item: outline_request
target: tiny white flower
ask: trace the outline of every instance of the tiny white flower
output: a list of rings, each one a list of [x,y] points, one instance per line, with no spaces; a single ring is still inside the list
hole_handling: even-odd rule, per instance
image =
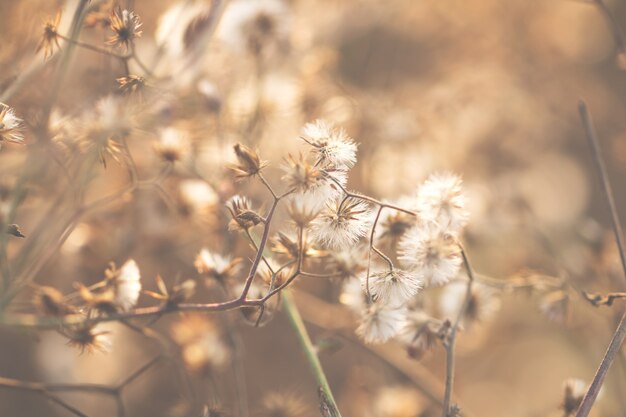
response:
[[[458,274],[462,261],[460,249],[454,238],[440,229],[437,225],[430,223],[424,223],[408,230],[401,240],[398,247],[399,259],[408,267],[421,273],[425,282],[433,286],[443,285]]]
[[[327,205],[312,223],[312,238],[321,244],[329,247],[333,249],[339,249],[346,248],[357,243],[361,237],[365,236],[370,227],[371,219],[371,213],[368,205],[362,201],[352,198],[344,199],[337,199],[332,203]]]
[[[115,280],[115,304],[125,311],[126,311],[135,306],[140,294],[142,286],[140,280],[141,277],[139,269],[136,263],[133,259],[129,259],[120,269],[119,273]]]
[[[369,278],[369,290],[372,296],[379,302],[396,306],[402,305],[411,298],[416,295],[422,284],[419,273],[415,272],[408,272],[397,269],[389,270],[389,269],[376,272],[371,274]],[[361,279],[364,291],[368,283],[366,274],[364,274]]]
[[[232,259],[229,257],[214,253],[205,248],[203,248],[196,258],[194,265],[199,273],[219,281],[223,281],[234,277],[240,271],[240,259]]]
[[[316,166],[326,169],[330,168],[347,170],[353,167],[356,163],[356,156],[357,146],[351,138],[346,133],[343,129],[334,127],[333,125],[323,120],[319,120],[306,124],[303,129],[302,135],[303,139],[313,147],[313,152],[316,158]]]
[[[441,228],[454,233],[458,233],[467,224],[468,220],[469,214],[465,207],[465,196],[463,192],[461,178],[452,173],[431,174],[418,190],[417,208],[420,216],[423,220],[437,223]]]
[[[367,307],[361,318],[359,326],[356,331],[359,336],[367,343],[382,343],[397,335],[404,327],[406,323],[406,310],[402,308],[398,308],[380,303],[374,303]]]

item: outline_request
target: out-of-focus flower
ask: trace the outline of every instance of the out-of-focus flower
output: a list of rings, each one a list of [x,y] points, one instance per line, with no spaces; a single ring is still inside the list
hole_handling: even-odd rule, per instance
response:
[[[257,417],[306,417],[312,414],[310,409],[305,401],[301,398],[293,394],[276,392],[275,392],[264,395],[261,404],[254,416]]]
[[[199,273],[204,275],[211,279],[221,282],[226,282],[234,278],[235,278],[240,269],[241,258],[232,259],[212,252],[205,248],[203,248],[196,258],[194,265]]]
[[[587,384],[583,380],[575,378],[570,378],[565,381],[563,385],[563,399],[561,407],[564,412],[564,416],[567,417],[572,416],[578,409],[586,392]]]
[[[230,359],[230,351],[227,345],[223,341],[219,329],[214,322],[203,316],[197,315],[189,315],[175,323],[171,329],[174,340],[181,346],[182,356],[186,366],[195,371],[207,371],[224,366]]]
[[[334,250],[329,252],[330,257],[330,261],[328,265],[330,271],[338,275],[339,278],[344,279],[356,278],[359,276],[360,272],[365,270],[367,261],[367,248],[363,245],[353,245],[341,250]]]
[[[154,145],[154,149],[161,159],[168,162],[173,162],[180,161],[188,150],[188,142],[183,132],[173,127],[169,127],[162,130],[159,136],[160,141]]]
[[[287,209],[289,217],[298,228],[306,229],[313,220],[318,216],[319,212],[318,203],[311,198],[303,195],[293,195],[288,197]]]
[[[370,293],[374,298],[378,302],[395,306],[399,306],[403,304],[408,300],[416,295],[421,286],[421,280],[419,274],[415,272],[407,272],[396,268],[394,269],[387,269],[372,273],[367,281],[365,273],[361,279],[364,290],[367,290],[368,284]]]
[[[66,328],[60,331],[68,340],[67,344],[80,350],[81,354],[85,352],[92,353],[99,351],[105,353],[111,350],[110,331],[96,331],[95,326],[85,325],[77,325]]]
[[[377,417],[414,417],[419,415],[423,410],[423,405],[418,394],[412,387],[404,386],[394,386],[392,387],[383,387],[376,395],[374,401],[374,415]]]
[[[156,282],[159,292],[144,291],[144,293],[154,298],[163,302],[166,308],[173,308],[182,302],[186,301],[194,295],[196,286],[196,282],[190,279],[186,280],[179,284],[174,285],[169,291],[164,281],[160,275],[157,275]]]
[[[10,107],[4,104],[0,103],[0,148],[3,141],[22,144],[24,141],[24,137],[22,133],[22,120],[15,116],[14,110]]]
[[[35,52],[44,51],[44,60],[49,58],[53,54],[55,45],[57,49],[60,49],[58,30],[59,25],[61,17],[61,13],[59,12],[55,15],[54,19],[50,18],[47,19],[44,25],[44,29],[39,43]]]
[[[284,2],[280,0],[233,0],[227,7],[219,23],[217,37],[237,51],[246,51],[256,55],[260,54],[267,47],[279,45],[286,40],[288,29],[288,11]]]
[[[407,312],[406,319],[406,325],[398,336],[399,340],[406,344],[409,355],[415,359],[419,359],[429,350],[430,350],[439,339],[439,330],[441,327],[441,322],[432,318],[423,311],[419,309],[412,309]]]
[[[500,309],[500,299],[493,289],[477,282],[473,284],[469,299],[463,317],[463,321],[464,327],[469,328],[475,323],[482,322],[491,318]],[[463,282],[454,282],[449,284],[443,289],[440,299],[440,308],[443,316],[451,320],[455,319],[465,300],[467,289],[467,283]]]
[[[357,146],[351,138],[346,133],[343,129],[337,128],[323,120],[318,120],[307,124],[303,127],[302,137],[308,144],[312,146],[316,161],[315,166],[324,169],[342,169],[346,170],[352,168],[356,162],[356,156]]]
[[[117,7],[111,15],[110,22],[110,27],[114,34],[107,43],[114,46],[123,47],[128,50],[135,39],[141,36],[142,32],[140,29],[142,24],[138,16],[134,12]]]
[[[378,239],[389,242],[393,244],[397,243],[404,233],[416,224],[417,217],[407,213],[390,208],[385,207],[381,212],[377,225],[376,235]],[[414,198],[404,197],[390,203],[398,207],[409,210],[415,210],[416,201]]]
[[[124,311],[126,311],[135,306],[140,295],[142,286],[140,279],[141,278],[139,269],[136,263],[133,259],[130,259],[125,262],[119,270],[111,269],[106,273],[109,274],[109,278],[113,283],[115,291],[115,304]]]
[[[145,78],[141,76],[133,75],[126,75],[128,76],[123,76],[116,79],[119,85],[120,90],[124,93],[127,94],[140,92],[145,86]]]
[[[297,259],[300,253],[300,246],[297,237],[280,232],[278,232],[276,236],[272,240],[272,251],[278,254],[283,255],[290,259]],[[304,258],[313,257],[319,257],[324,254],[324,253],[314,249],[305,237],[302,243],[303,243],[302,253]]]
[[[570,296],[565,291],[561,290],[558,290],[547,293],[543,298],[540,305],[541,312],[546,315],[549,320],[562,324],[566,322],[568,317]]]
[[[73,313],[75,309],[66,303],[65,299],[62,293],[53,287],[44,286],[42,287],[38,287],[35,294],[35,303],[42,313],[49,316],[61,316]]]
[[[426,283],[436,286],[444,284],[457,275],[462,261],[460,249],[454,238],[440,229],[437,225],[430,223],[424,223],[410,229],[401,240],[398,247],[399,259],[408,267],[421,273]]]
[[[351,277],[344,280],[339,298],[339,302],[345,305],[355,312],[359,313],[366,309],[367,303],[367,297],[362,288],[361,280],[355,277]]]
[[[264,221],[262,217],[251,209],[251,201],[245,197],[235,195],[229,199],[226,205],[230,212],[233,218],[229,223],[229,230],[247,230],[250,228],[255,226]]]
[[[365,236],[371,223],[371,213],[368,205],[359,199],[349,198],[345,200],[338,199],[326,206],[312,224],[312,238],[321,244],[329,247],[333,249],[339,249],[346,248],[358,242],[359,238]]]
[[[461,178],[451,173],[443,173],[441,174],[432,174],[427,179],[420,187],[418,191],[417,208],[421,219],[425,221],[435,222],[442,229],[452,233],[458,233],[467,223],[469,214],[465,208],[465,197],[463,193]]]
[[[179,185],[179,195],[182,205],[182,207],[186,214],[193,214],[201,216],[209,214],[215,210],[219,202],[219,198],[217,194],[211,186],[207,182],[200,179],[187,179],[181,181]]]
[[[395,307],[381,303],[372,303],[362,313],[360,320],[360,324],[356,331],[359,336],[367,343],[383,343],[395,336],[402,330],[406,323],[406,309]]]

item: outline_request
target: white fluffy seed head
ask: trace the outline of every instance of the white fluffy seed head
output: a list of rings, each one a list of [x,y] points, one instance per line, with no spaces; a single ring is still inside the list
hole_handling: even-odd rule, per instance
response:
[[[115,280],[115,304],[120,307],[123,311],[127,311],[136,305],[138,299],[142,288],[139,269],[136,263],[133,259],[129,259],[120,269],[118,275]]]
[[[443,229],[451,233],[459,233],[468,222],[469,214],[465,207],[465,197],[462,187],[462,181],[460,177],[452,173],[431,174],[418,190],[417,207],[420,216],[424,221],[435,222]]]
[[[395,336],[404,328],[406,321],[406,313],[405,309],[391,306],[380,303],[373,303],[364,310],[360,320],[360,324],[356,331],[359,336],[367,343],[383,343]]]
[[[313,152],[316,159],[316,166],[326,169],[330,168],[337,169],[351,169],[356,163],[356,156],[357,146],[353,140],[349,137],[343,129],[337,128],[331,124],[323,120],[318,119],[311,123],[306,124],[303,129],[302,134],[303,139],[313,147]]]
[[[407,267],[422,274],[424,281],[429,285],[436,286],[443,285],[458,274],[462,260],[460,249],[453,236],[443,231],[434,223],[423,223],[408,230],[401,240],[398,247],[399,258]]]
[[[317,242],[324,246],[334,249],[340,249],[349,247],[357,243],[361,237],[365,236],[371,224],[371,213],[368,205],[362,201],[351,198],[346,200],[338,199],[326,206],[312,223],[312,233],[311,237]]]
[[[422,282],[418,272],[408,272],[397,269],[389,270],[389,269],[376,272],[370,275],[369,280],[369,290],[374,299],[378,302],[395,306],[399,306],[404,304],[408,300],[415,296],[422,285]],[[365,273],[361,279],[364,290],[367,290],[368,281]]]

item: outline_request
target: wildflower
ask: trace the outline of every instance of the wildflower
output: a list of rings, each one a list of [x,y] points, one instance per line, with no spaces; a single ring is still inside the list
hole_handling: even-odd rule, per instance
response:
[[[235,173],[235,176],[239,179],[250,177],[259,173],[267,164],[266,162],[261,160],[257,152],[242,144],[239,143],[234,146],[234,150],[237,158],[237,163],[230,166],[231,170]]]
[[[311,411],[305,401],[301,398],[293,394],[290,394],[274,392],[265,395],[257,412],[254,417],[306,417],[312,415]]]
[[[262,217],[252,210],[250,200],[245,197],[234,195],[226,204],[233,218],[229,224],[229,230],[246,230],[259,224],[265,220]]]
[[[565,381],[563,387],[564,393],[561,408],[564,412],[564,416],[567,417],[572,416],[578,409],[586,392],[586,384],[583,380],[575,378],[570,378]]]
[[[416,216],[413,216],[405,212],[385,207],[381,212],[377,225],[377,238],[395,244],[404,234],[408,230],[416,224]],[[395,206],[404,208],[408,210],[413,210],[415,205],[415,199],[406,197],[397,200],[392,203]]]
[[[382,343],[397,335],[402,329],[406,322],[406,311],[400,308],[394,307],[380,303],[373,303],[368,306],[366,310],[362,313],[359,326],[356,331],[359,336],[367,343]]]
[[[285,160],[283,167],[285,174],[282,178],[285,182],[288,189],[293,189],[299,192],[304,192],[316,187],[320,180],[323,180],[323,175],[321,171],[307,162],[301,154],[296,158],[290,154]]]
[[[224,366],[230,359],[230,352],[228,348],[224,343],[219,329],[215,323],[205,317],[197,315],[189,315],[175,323],[171,329],[173,338],[181,347],[182,357],[184,362],[191,370],[200,371],[205,371]]]
[[[367,249],[362,245],[353,245],[338,251],[333,251],[329,252],[330,258],[329,266],[331,271],[339,276],[339,278],[344,279],[356,278],[360,272],[366,269],[367,253]]]
[[[290,218],[297,227],[305,230],[309,225],[318,215],[320,210],[317,205],[318,203],[308,196],[296,195],[290,195],[288,199],[287,211]]]
[[[262,280],[268,287],[275,288],[285,283],[293,273],[292,268],[286,266],[284,267],[278,264],[274,259],[271,258],[267,260],[270,266],[270,267],[265,263],[261,263],[258,270],[258,273]]]
[[[22,144],[25,141],[22,133],[22,120],[15,116],[14,110],[5,104],[0,103],[0,148],[3,141]]]
[[[114,267],[107,271],[110,280],[112,280],[115,290],[115,303],[121,310],[126,311],[135,306],[141,292],[140,272],[136,262],[132,259],[128,259],[117,272]]]
[[[404,386],[394,386],[392,387],[385,387],[379,390],[374,399],[374,412],[377,417],[412,417],[421,415],[423,411],[424,406],[419,396],[412,387]]]
[[[134,39],[140,37],[142,33],[140,29],[142,24],[138,16],[133,12],[117,7],[111,15],[110,27],[114,34],[107,43],[113,45],[120,47],[124,47],[128,50]]]
[[[221,18],[217,33],[218,37],[236,50],[249,52],[258,56],[263,50],[272,45],[282,43],[287,33],[287,10],[284,3],[279,0],[236,0],[231,2]]]
[[[370,210],[367,204],[360,200],[353,198],[349,198],[344,200],[337,199],[334,203],[329,204],[312,223],[312,236],[314,240],[333,249],[338,249],[345,248],[358,242],[359,238],[365,236],[369,228],[371,221]]]
[[[146,294],[156,299],[164,302],[166,308],[172,308],[192,297],[195,292],[196,284],[194,280],[189,279],[172,287],[171,291],[167,289],[164,281],[160,275],[157,275],[156,282],[159,292],[144,291]]]
[[[410,268],[421,272],[424,280],[430,285],[440,285],[444,284],[457,275],[462,261],[460,249],[454,238],[431,223],[426,223],[414,227],[407,232],[399,243],[399,259]]]
[[[162,130],[160,134],[160,141],[154,145],[154,149],[161,159],[168,162],[173,162],[180,161],[187,148],[186,139],[181,131],[173,127],[169,127]]]
[[[239,271],[240,267],[241,259],[237,258],[231,260],[230,257],[225,257],[211,252],[207,249],[203,248],[196,258],[194,265],[199,273],[205,275],[210,278],[220,282],[226,282],[234,278]]]
[[[110,286],[98,292],[93,291],[82,284],[77,284],[80,296],[87,304],[90,310],[94,310],[100,313],[107,315],[113,314],[118,311],[118,306],[115,301],[115,292],[114,288]]]
[[[306,124],[303,129],[302,139],[312,146],[316,161],[315,166],[320,167],[324,169],[331,168],[347,170],[355,165],[356,161],[356,154],[357,146],[344,130],[336,128],[325,121],[319,119],[311,123]]]
[[[493,289],[479,283],[474,283],[472,287],[470,295],[463,317],[463,322],[466,328],[470,328],[472,324],[486,320],[492,317],[500,309],[500,301]],[[464,302],[467,291],[467,283],[463,282],[454,282],[446,286],[441,294],[440,303],[440,308],[443,316],[452,319],[456,317]]]
[[[355,312],[360,313],[367,307],[367,297],[362,288],[362,284],[360,278],[352,277],[344,280],[339,298],[339,302],[345,305]]]
[[[461,178],[451,173],[431,174],[418,190],[417,208],[421,218],[426,221],[434,222],[440,226],[441,228],[453,233],[458,233],[467,223],[469,214],[465,207],[465,198],[462,188],[462,182]]]
[[[371,295],[375,298],[376,302],[397,306],[401,305],[411,298],[416,295],[421,286],[421,280],[418,274],[414,272],[412,273],[404,271],[395,268],[393,269],[388,269],[371,274],[368,280],[365,274],[362,278],[362,283],[364,290],[369,282],[369,290]]]
[[[206,215],[214,211],[219,201],[219,197],[215,191],[206,181],[199,179],[185,179],[180,182],[179,187],[179,197],[181,201],[181,205],[184,213],[187,214]]]
[[[197,90],[200,94],[203,99],[204,104],[206,109],[213,113],[219,113],[221,109],[222,105],[222,100],[219,89],[214,83],[204,79],[199,81],[197,85]]]
[[[81,324],[61,330],[62,334],[69,339],[67,343],[70,346],[78,348],[82,354],[83,352],[92,353],[99,351],[105,353],[110,350],[111,346],[109,331],[96,331],[94,326],[85,324]]]
[[[439,339],[439,335],[442,325],[441,321],[433,319],[421,310],[417,309],[412,309],[407,312],[406,319],[406,324],[399,336],[400,340],[407,345],[407,349],[409,356],[415,359],[419,359],[429,350],[430,350]]]
[[[141,76],[133,75],[129,75],[127,76],[123,76],[116,79],[119,85],[120,90],[124,93],[135,93],[141,91],[145,86],[145,78]]]
[[[61,292],[52,287],[44,286],[38,288],[35,297],[35,303],[44,314],[50,316],[61,316],[71,314],[75,310],[65,302],[65,298]]]
[[[52,55],[54,51],[54,47],[60,49],[58,30],[59,25],[62,13],[58,12],[54,19],[49,19],[45,22],[42,36],[35,52],[44,51],[44,60],[48,59]]]

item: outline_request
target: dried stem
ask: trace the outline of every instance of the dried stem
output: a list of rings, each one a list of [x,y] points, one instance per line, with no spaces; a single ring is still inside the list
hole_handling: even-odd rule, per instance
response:
[[[451,403],[454,380],[455,358],[455,351],[456,337],[460,323],[467,309],[471,298],[474,275],[468,257],[463,247],[459,242],[464,265],[468,278],[467,287],[464,300],[456,318],[449,331],[447,339],[444,343],[446,351],[446,368],[445,391],[444,395],[442,417],[450,417]]]
[[[605,163],[601,153],[599,142],[593,126],[592,119],[585,102],[581,100],[579,103],[579,111],[581,119],[585,129],[587,138],[591,146],[600,176],[606,200],[610,211],[613,229],[618,246],[623,269],[626,278],[626,253],[624,249],[623,232],[614,200],[611,186],[609,180]],[[587,417],[595,401],[608,371],[611,365],[620,349],[626,335],[626,314],[624,314],[613,336],[608,348],[596,373],[593,380],[586,393],[576,414],[576,417]]]

